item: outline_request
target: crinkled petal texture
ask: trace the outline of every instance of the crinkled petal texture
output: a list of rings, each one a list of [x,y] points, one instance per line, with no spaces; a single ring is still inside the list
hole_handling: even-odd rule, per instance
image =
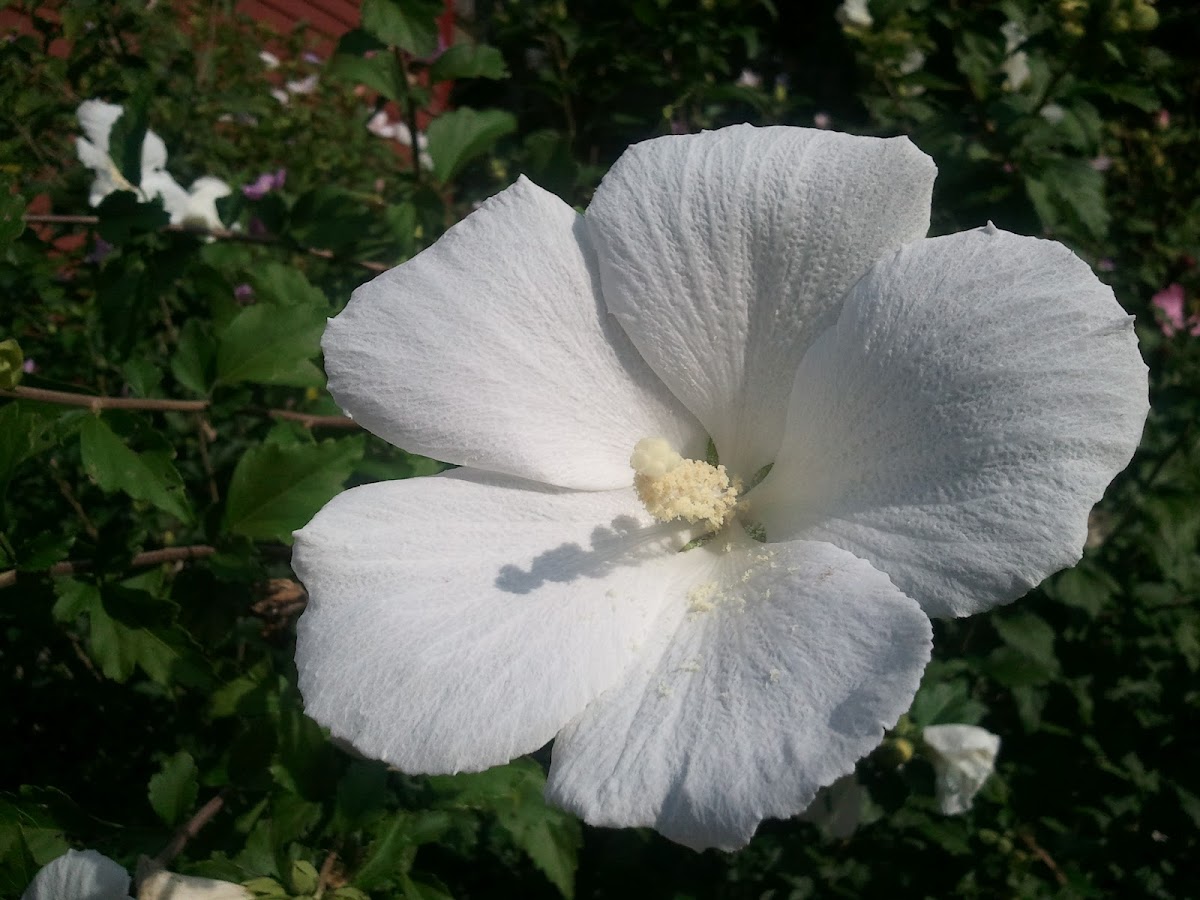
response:
[[[631,489],[608,492],[571,492],[460,470],[441,476],[360,486],[336,497],[296,537],[293,564],[311,597],[298,626],[297,665],[306,712],[361,752],[414,774],[481,770],[539,748],[601,692],[618,681],[638,653],[689,555],[676,552],[687,535],[649,520]]]
[[[785,441],[771,474],[751,496],[751,516],[762,522],[771,541],[801,539],[829,541],[870,562],[933,616],[963,616],[1010,601],[1082,555],[1089,510],[1135,452],[1147,411],[1147,370],[1139,354],[1131,319],[1084,263],[1060,244],[1006,233],[991,227],[911,244],[875,266],[852,290],[837,323],[810,349],[796,375]]]
[[[583,233],[582,218],[559,199],[523,178],[454,227],[427,251],[356,290],[347,308],[328,327],[323,344],[330,389],[342,408],[368,429],[407,450],[458,464],[571,488],[608,489],[630,485],[629,456],[637,440],[659,434],[687,454],[703,454],[705,438],[699,426],[648,367],[601,303],[594,255]]]
[[[125,869],[114,861],[94,850],[78,851],[71,849],[39,870],[22,895],[21,900],[129,900],[129,876]]]
[[[605,301],[650,365],[705,426],[730,470],[746,478],[773,460],[782,437],[793,376],[807,347],[836,319],[847,290],[882,255],[926,234],[936,165],[905,138],[883,140],[800,128],[736,126],[697,135],[664,137],[630,147],[604,179],[585,217],[597,249]]]
[[[931,650],[931,626],[919,607],[868,564],[828,544],[801,542],[769,546],[747,543],[724,553],[700,549],[679,555],[697,557],[687,602],[672,605],[657,628],[658,636],[625,680],[590,705],[556,740],[546,796],[596,825],[652,826],[668,838],[694,848],[736,848],[748,842],[762,818],[793,816],[810,804],[819,788],[848,773],[910,705]]]
[[[1001,742],[998,736],[978,726],[958,724],[927,726],[921,735],[934,753],[934,764],[937,777],[936,792],[940,811],[945,815],[958,815],[970,809],[974,798],[994,770]]]

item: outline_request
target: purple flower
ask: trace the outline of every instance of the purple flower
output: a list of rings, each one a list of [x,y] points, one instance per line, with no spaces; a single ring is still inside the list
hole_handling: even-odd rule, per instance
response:
[[[1160,313],[1159,322],[1163,334],[1170,337],[1183,330],[1193,336],[1200,336],[1200,315],[1186,316],[1186,298],[1184,289],[1180,283],[1173,283],[1152,296],[1151,303]]]
[[[252,286],[247,283],[242,283],[235,286],[233,291],[235,299],[242,304],[246,304],[253,300],[255,292]]]
[[[1099,270],[1105,272],[1110,272],[1116,270],[1116,263],[1110,258],[1105,257],[1098,260],[1096,267]]]
[[[323,63],[323,58],[317,54],[311,51],[306,51],[302,57],[304,61],[314,65],[319,65]]]
[[[109,255],[113,252],[114,246],[101,238],[97,237],[90,253],[85,256],[85,262],[98,265]]]
[[[38,370],[38,366],[33,358],[27,358],[23,361],[22,370],[26,374],[33,374]]]
[[[279,190],[284,186],[286,179],[286,169],[281,168],[274,172],[265,172],[259,175],[255,181],[242,186],[242,192],[248,199],[259,200],[273,190]]]

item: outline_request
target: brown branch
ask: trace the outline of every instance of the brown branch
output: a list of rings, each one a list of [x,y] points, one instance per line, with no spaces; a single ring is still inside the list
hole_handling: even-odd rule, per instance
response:
[[[169,232],[195,234],[199,236],[234,242],[262,244],[282,244],[279,239],[270,235],[258,235],[226,229],[212,229],[183,224],[170,224],[161,229]],[[82,226],[94,226],[99,224],[99,217],[94,215],[43,214],[26,214],[23,218],[26,224],[40,224]],[[385,263],[372,261],[352,260],[354,264],[373,272],[383,272],[393,267]],[[316,257],[328,260],[337,260],[333,251],[309,247],[298,247],[300,251]]]
[[[175,400],[165,399],[109,397],[59,391],[21,386],[17,386],[10,390],[0,390],[0,397],[38,401],[61,405],[78,406],[88,408],[95,412],[104,409],[130,409],[134,410],[196,412],[206,409],[210,405],[208,400]]]
[[[84,407],[96,412],[106,409],[119,409],[149,411],[203,412],[209,408],[210,400],[185,400],[146,398],[128,398],[86,394],[18,386],[10,390],[0,390],[0,397],[20,399],[64,405]],[[353,420],[343,415],[319,415],[284,409],[269,408],[259,412],[268,416],[297,422],[308,428],[322,427],[356,429],[362,427]],[[202,429],[211,427],[204,423]]]
[[[188,546],[171,547],[138,553],[128,562],[131,568],[144,568],[170,562],[177,562],[201,559],[211,556],[217,551],[211,545],[186,545]],[[86,560],[60,562],[45,570],[45,574],[53,576],[71,575],[89,570],[94,567],[94,562]],[[17,583],[18,574],[17,570],[0,571],[0,589],[12,586]]]
[[[160,867],[164,868],[179,855],[191,839],[198,835],[199,831],[223,808],[224,798],[229,789],[225,788],[195,812],[189,820],[179,829],[171,840],[154,859],[154,863]]]
[[[318,882],[314,895],[314,900],[321,900],[333,877],[337,858],[337,851],[330,851],[324,861],[320,870]]]
[[[267,411],[270,416],[285,420],[297,422],[307,428],[325,427],[351,429],[358,429],[362,427],[350,417],[339,415],[317,415],[282,409],[271,409]]]
[[[1031,834],[1019,831],[1018,836],[1034,855],[1050,869],[1059,885],[1064,886],[1068,883],[1068,879],[1061,869],[1047,851],[1038,844]]]

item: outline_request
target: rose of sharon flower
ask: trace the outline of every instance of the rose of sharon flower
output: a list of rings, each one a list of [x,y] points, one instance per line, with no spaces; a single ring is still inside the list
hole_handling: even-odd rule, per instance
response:
[[[801,128],[736,126],[704,134],[664,137],[630,147],[603,181],[584,216],[522,177],[413,259],[359,288],[323,338],[332,395],[362,426],[406,449],[463,466],[437,476],[359,486],[336,497],[295,537],[294,564],[311,597],[298,626],[298,677],[308,713],[358,750],[411,773],[474,772],[555,741],[546,797],[595,825],[652,827],[686,846],[734,848],[747,843],[762,818],[793,816],[876,746],[911,702],[931,650],[930,616],[965,616],[1011,600],[1081,556],[1089,510],[1134,451],[1147,411],[1147,375],[1129,317],[1085,264],[1062,245],[987,228],[926,240],[935,164],[904,138],[883,140]],[[710,438],[720,464],[705,461]]]
[[[993,772],[1000,745],[1000,738],[987,730],[973,725],[952,724],[929,726],[923,730],[922,737],[933,753],[933,760],[936,776],[936,795],[940,810],[945,815],[955,815],[963,813],[971,807],[974,797]]]
[[[93,171],[95,177],[89,196],[89,205],[98,206],[109,193],[119,190],[133,191],[145,200],[161,199],[172,224],[184,224],[217,230],[223,227],[215,205],[216,200],[231,193],[230,187],[218,178],[205,176],[196,180],[188,192],[166,171],[167,151],[161,137],[147,129],[142,145],[140,183],[135,187],[122,174],[110,155],[110,140],[112,128],[124,112],[121,106],[93,99],[84,101],[77,109],[77,117],[85,136],[76,139],[77,154],[81,162]]]
[[[1186,316],[1186,298],[1184,289],[1180,283],[1173,283],[1152,296],[1151,303],[1160,314],[1160,328],[1165,336],[1170,337],[1181,331],[1193,336],[1200,336],[1200,315]]]
[[[21,900],[130,900],[130,875],[121,865],[94,850],[69,850],[39,870],[22,895]],[[136,900],[250,900],[251,894],[246,888],[229,882],[172,873],[152,865],[143,876],[139,865],[139,887]]]

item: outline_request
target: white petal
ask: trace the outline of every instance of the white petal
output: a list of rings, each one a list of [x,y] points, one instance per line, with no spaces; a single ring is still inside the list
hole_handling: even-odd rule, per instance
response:
[[[149,174],[165,168],[167,159],[167,150],[164,142],[154,131],[147,130],[144,137],[141,154],[141,161],[142,179],[146,178]]]
[[[605,302],[655,371],[706,427],[729,470],[747,478],[773,459],[782,436],[793,376],[807,346],[837,318],[845,292],[885,252],[926,234],[935,164],[904,138],[883,140],[801,128],[736,126],[702,134],[664,137],[630,147],[604,179],[585,217],[598,253]]]
[[[1000,745],[1000,737],[986,730],[973,725],[952,724],[926,727],[921,735],[934,754],[934,764],[937,777],[936,790],[940,810],[945,815],[959,815],[971,807],[974,797],[993,772]]]
[[[169,216],[171,224],[181,224],[187,216],[190,199],[188,193],[166,170],[145,173],[139,188],[146,200],[161,198],[165,209]]]
[[[1114,475],[1129,463],[1147,412],[1147,377],[1130,318],[1085,264],[1060,244],[1005,233],[990,227],[910,245],[872,270],[854,289],[837,324],[811,349],[797,375],[786,440],[772,473],[750,497],[770,539],[827,540],[871,562],[932,616],[966,615],[1015,599],[1050,574],[1079,560],[1086,537],[1088,513]]]
[[[138,893],[138,900],[252,900],[252,894],[247,888],[230,882],[200,877],[183,875],[159,869],[141,880]]]
[[[687,847],[732,849],[747,843],[762,818],[791,816],[806,808],[821,787],[848,773],[909,706],[930,653],[931,625],[919,608],[866,563],[829,545],[805,542],[765,545],[748,543],[723,554],[705,547],[687,552],[703,580],[693,583],[689,603],[679,604],[661,626],[663,637],[645,653],[625,680],[589,706],[556,740],[546,797],[600,826],[650,826]]]
[[[113,126],[123,113],[123,107],[95,99],[83,101],[77,109],[76,116],[87,139],[101,152],[105,154],[109,153],[109,138]]]
[[[296,537],[293,564],[311,597],[298,626],[297,667],[307,713],[368,756],[383,759],[408,772],[445,773],[483,769],[541,747],[588,702],[622,676],[662,606],[668,584],[683,557],[678,531],[650,521],[631,490],[588,493],[558,491],[510,479],[458,470],[447,475],[360,486],[335,498]]]
[[[21,900],[128,900],[129,874],[119,864],[94,850],[68,850],[65,854],[50,862],[39,871],[23,893]]]
[[[583,219],[562,201],[523,178],[487,202],[416,258],[357,289],[345,311],[330,323],[323,342],[331,392],[346,411],[368,429],[407,450],[454,463],[573,488],[606,489],[630,485],[629,454],[640,437],[663,436],[688,455],[704,452],[704,440],[698,425],[650,371],[599,301],[593,254],[581,236]]]

